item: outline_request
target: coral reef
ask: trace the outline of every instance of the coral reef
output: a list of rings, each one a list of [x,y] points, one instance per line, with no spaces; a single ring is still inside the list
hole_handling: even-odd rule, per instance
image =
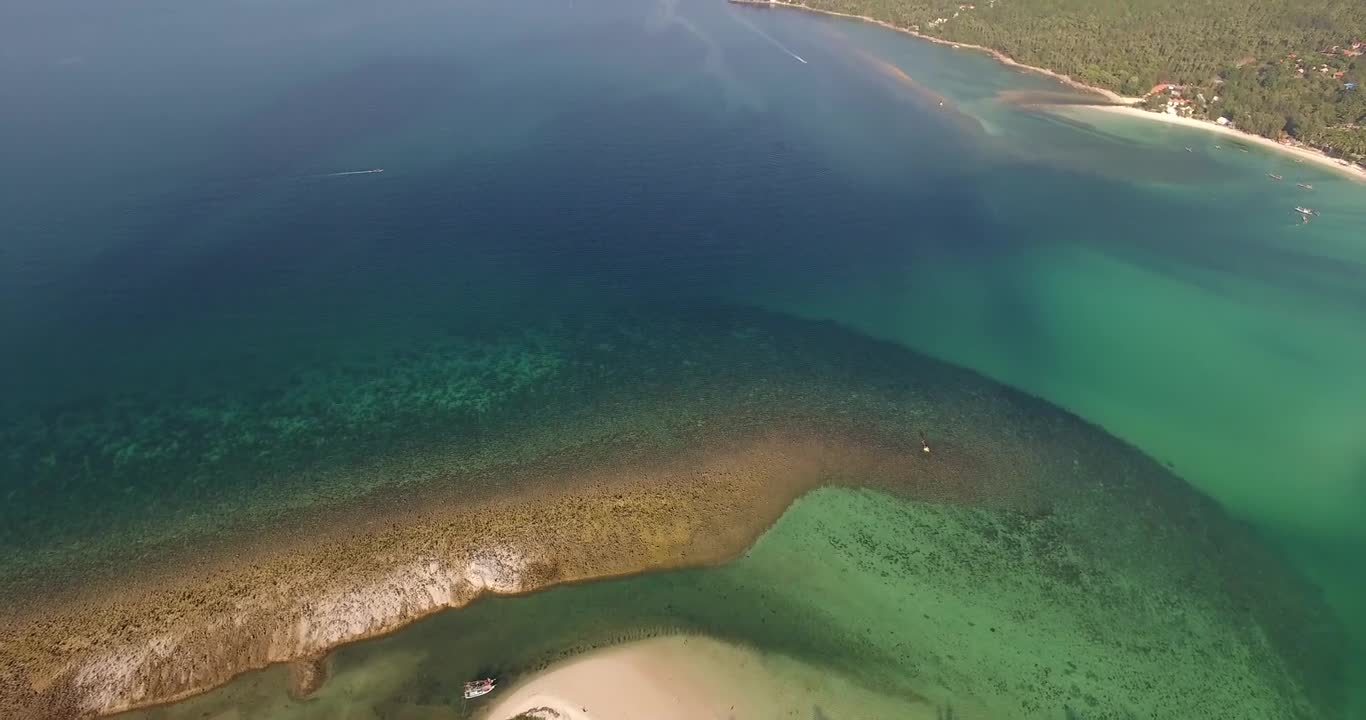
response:
[[[508,350],[483,349],[447,364],[436,351],[414,356],[416,365],[381,366],[335,390],[353,405],[322,416],[318,428],[358,423],[337,454],[312,446],[312,428],[265,393],[233,418],[236,427],[267,427],[255,458],[213,487],[183,486],[161,475],[138,482],[168,497],[102,524],[79,526],[71,536],[12,529],[7,541],[33,549],[10,560],[0,634],[0,707],[19,717],[58,718],[90,716],[184,697],[221,684],[247,669],[318,657],[341,645],[387,633],[444,608],[466,606],[484,593],[517,594],[570,582],[725,562],[745,550],[795,499],[822,485],[870,486],[907,500],[974,510],[953,526],[973,542],[927,554],[859,532],[830,533],[822,542],[859,572],[880,578],[908,562],[962,566],[985,578],[1044,577],[1056,594],[1083,608],[1111,601],[1152,626],[1206,636],[1211,617],[1227,619],[1263,694],[1308,719],[1306,708],[1333,708],[1340,635],[1315,595],[1249,532],[1163,467],[1069,414],[971,374],[831,326],[735,308],[643,308],[607,321],[557,324],[527,332]],[[769,637],[774,649],[800,654],[821,636],[814,631]],[[896,517],[903,537],[935,536],[923,513]],[[474,375],[475,381],[407,370],[418,366]],[[838,666],[844,651],[832,644],[827,661]],[[921,452],[922,432],[934,443],[932,457]],[[124,430],[136,439],[146,426],[134,421]],[[157,447],[203,448],[199,440]],[[68,427],[59,414],[47,431]]]

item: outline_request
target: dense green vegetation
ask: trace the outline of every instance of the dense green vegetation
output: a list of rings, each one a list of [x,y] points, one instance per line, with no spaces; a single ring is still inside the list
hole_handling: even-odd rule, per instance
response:
[[[1320,57],[1311,60],[1316,66],[1329,65],[1328,74],[1307,66],[1303,77],[1298,72],[1297,60],[1287,59],[1237,68],[1227,73],[1219,90],[1224,96],[1213,111],[1235,120],[1242,129],[1270,137],[1284,133],[1307,143],[1354,156],[1366,156],[1366,95],[1361,88],[1366,82],[1366,57]],[[1347,89],[1347,83],[1357,83],[1357,89]],[[1346,74],[1341,78],[1332,77],[1340,70]]]
[[[1198,117],[1227,117],[1243,129],[1270,137],[1285,135],[1348,155],[1366,155],[1366,55],[1350,55],[1353,39],[1366,40],[1366,1],[1345,0],[799,0],[810,7],[874,17],[936,37],[994,48],[1021,62],[1065,73],[1083,82],[1130,96],[1141,96],[1164,82],[1184,86],[1183,96],[1190,99],[1190,112]],[[1347,51],[1327,54],[1335,45]]]

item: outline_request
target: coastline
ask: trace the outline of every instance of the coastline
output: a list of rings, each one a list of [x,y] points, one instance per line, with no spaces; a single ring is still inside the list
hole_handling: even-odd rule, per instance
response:
[[[1211,121],[1167,115],[1133,107],[1144,98],[1122,96],[1107,89],[1093,86],[1052,70],[1019,62],[995,49],[975,44],[950,41],[868,16],[810,7],[801,3],[784,0],[726,0],[732,4],[765,7],[784,7],[819,14],[867,22],[926,41],[959,49],[966,49],[987,54],[1003,65],[1050,77],[1072,88],[1098,95],[1108,100],[1110,104],[1074,105],[1082,107],[1208,130],[1239,138],[1266,148],[1280,151],[1314,163],[1325,168],[1333,168],[1343,175],[1366,183],[1366,168],[1356,164],[1343,165],[1336,159],[1319,150],[1305,146],[1287,146],[1265,137],[1223,126]]]
[[[857,20],[873,24],[923,40],[957,49],[965,49],[984,53],[1006,66],[1050,77],[1072,88],[1098,95],[1114,103],[1127,105],[1139,102],[1143,98],[1133,98],[1120,95],[1112,91],[1083,83],[1067,75],[1041,67],[1028,65],[1015,60],[997,50],[984,46],[950,41],[868,16],[810,7],[804,4],[782,0],[726,0],[732,4],[765,7],[784,7],[819,14]]]
[[[1366,168],[1353,164],[1344,165],[1336,159],[1317,150],[1305,146],[1285,145],[1265,137],[1248,133],[1204,120],[1153,112],[1129,106],[1107,105],[1073,105],[1069,106],[1052,106],[1049,110],[1076,108],[1088,111],[1095,111],[1198,129],[1227,136],[1264,148],[1280,152],[1327,169],[1335,170],[1340,174],[1360,182],[1366,182]]]

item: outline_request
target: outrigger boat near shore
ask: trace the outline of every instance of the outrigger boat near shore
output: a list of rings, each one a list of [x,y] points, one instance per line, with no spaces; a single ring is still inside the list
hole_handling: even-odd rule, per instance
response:
[[[1297,186],[1303,189],[1308,190],[1313,190],[1313,185],[1306,183],[1297,183]]]
[[[463,695],[465,699],[471,699],[483,696],[493,691],[496,686],[496,680],[492,678],[487,678],[479,680],[471,681],[464,683],[464,690]]]
[[[1272,173],[1268,173],[1268,175],[1271,179],[1279,181],[1283,180],[1283,176],[1276,174]]]

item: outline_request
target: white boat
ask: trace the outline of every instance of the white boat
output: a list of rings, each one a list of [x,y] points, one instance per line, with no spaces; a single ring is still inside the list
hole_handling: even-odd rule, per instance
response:
[[[495,690],[496,682],[492,677],[480,680],[465,682],[463,695],[465,699],[471,699],[483,696]]]
[[[1297,186],[1303,189],[1308,190],[1313,190],[1313,185],[1306,183],[1298,183]]]
[[[1279,181],[1279,180],[1283,180],[1283,176],[1276,174],[1272,173],[1268,173],[1268,175],[1271,179]]]
[[[1308,208],[1301,206],[1297,206],[1294,210],[1304,216],[1317,216],[1320,214],[1316,210]]]

